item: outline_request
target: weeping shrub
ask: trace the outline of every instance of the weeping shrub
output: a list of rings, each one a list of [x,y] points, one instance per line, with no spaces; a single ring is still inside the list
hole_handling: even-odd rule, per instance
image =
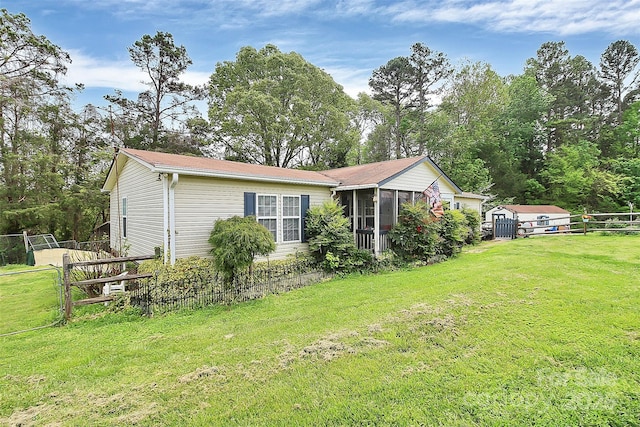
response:
[[[238,272],[252,265],[255,256],[260,255],[265,256],[274,251],[276,247],[272,235],[267,228],[257,222],[254,216],[241,217],[235,216],[230,218],[216,221],[208,242],[213,246],[211,251],[215,268],[223,273],[226,283],[231,283]]]

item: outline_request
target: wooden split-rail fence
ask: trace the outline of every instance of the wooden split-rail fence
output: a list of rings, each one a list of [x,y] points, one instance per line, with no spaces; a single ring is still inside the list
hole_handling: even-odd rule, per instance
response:
[[[73,301],[71,293],[71,287],[74,286],[78,287],[99,284],[104,284],[135,280],[145,278],[149,278],[154,275],[150,273],[118,275],[114,276],[104,277],[75,281],[72,280],[72,269],[80,267],[85,267],[109,264],[124,264],[128,262],[142,261],[155,258],[155,255],[138,256],[130,257],[119,257],[78,261],[71,261],[68,254],[63,254],[63,275],[64,287],[65,317],[68,321],[71,318],[73,306],[84,305],[107,302],[114,299],[113,295],[103,295],[96,297]]]

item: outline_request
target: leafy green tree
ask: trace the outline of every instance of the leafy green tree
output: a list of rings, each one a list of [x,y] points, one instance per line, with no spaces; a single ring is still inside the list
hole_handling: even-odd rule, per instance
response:
[[[620,193],[618,199],[619,210],[624,210],[628,207],[628,203],[632,203],[634,207],[634,211],[640,211],[640,158],[636,157],[634,158],[621,158],[611,162],[611,172],[621,177],[620,182]]]
[[[508,99],[507,87],[501,77],[487,63],[477,62],[464,64],[454,75],[446,89],[440,108],[447,112],[457,126],[466,126],[470,128],[477,126],[487,125],[493,122],[497,116],[503,112]]]
[[[584,209],[606,211],[617,206],[616,200],[620,190],[620,176],[610,172],[600,169],[599,150],[594,144],[584,140],[576,144],[564,145],[548,155],[546,169],[540,174],[547,190],[547,202],[555,203],[569,210],[578,211]]]
[[[217,142],[227,158],[252,163],[283,167],[309,166],[326,167],[345,166],[349,151],[357,144],[359,135],[351,123],[351,118],[356,110],[355,103],[327,73],[306,61],[297,52],[283,53],[276,46],[268,45],[260,50],[244,46],[238,53],[235,60],[217,64],[209,84],[209,118],[218,137]]]
[[[256,255],[266,256],[275,250],[275,244],[272,234],[252,216],[244,217],[235,216],[228,219],[216,221],[208,241],[212,246],[211,253],[213,257],[215,267],[222,272],[228,284],[232,284],[237,274],[241,271],[251,266]]]
[[[629,106],[623,113],[621,124],[616,129],[617,152],[626,157],[634,157],[636,158],[640,156],[640,101],[637,101]]]
[[[357,164],[367,163],[368,158],[367,139],[375,130],[379,126],[384,124],[388,115],[387,107],[380,102],[375,100],[364,92],[359,93],[356,101],[357,107],[352,119],[354,126],[359,131],[359,142],[351,153],[349,164]]]
[[[411,143],[406,145],[404,150],[407,156],[428,154],[426,151],[429,147],[429,142],[433,136],[428,118],[428,111],[433,105],[433,97],[441,92],[443,82],[452,74],[454,70],[445,54],[441,52],[434,51],[422,43],[415,43],[411,48],[411,53],[408,59],[413,69],[413,87],[414,93],[411,107],[412,107],[414,120],[410,131],[413,135],[410,139]]]
[[[492,179],[490,173],[491,164],[501,157],[500,137],[496,132],[494,124],[505,108],[507,100],[507,89],[503,81],[487,63],[465,63],[455,74],[447,86],[440,110],[448,115],[454,130],[450,134],[450,143],[444,146],[445,152],[442,156],[444,161],[443,165],[456,183],[466,189],[483,192],[492,186]],[[495,179],[502,178],[498,175]]]
[[[537,180],[541,169],[544,163],[544,153],[547,139],[546,130],[541,124],[544,115],[552,98],[540,88],[533,76],[525,74],[509,78],[507,85],[507,100],[502,112],[494,119],[493,130],[496,144],[483,144],[478,156],[486,161],[487,167],[490,171],[494,185],[491,189],[499,199],[513,198],[520,203],[532,203],[531,194],[527,192],[527,180]]]
[[[172,34],[158,31],[154,36],[145,35],[128,48],[130,57],[135,66],[145,73],[148,79],[145,83],[149,89],[139,94],[137,100],[130,100],[124,97],[121,92],[116,91],[115,95],[108,95],[104,97],[122,110],[122,120],[133,121],[135,128],[132,135],[128,135],[122,140],[125,145],[137,148],[157,149],[167,145],[167,139],[175,136],[177,131],[183,132],[188,120],[199,115],[194,102],[204,96],[203,90],[180,81],[180,77],[192,63],[184,46],[176,46]],[[194,151],[189,146],[184,149],[175,151]],[[175,145],[175,141],[170,142]]]

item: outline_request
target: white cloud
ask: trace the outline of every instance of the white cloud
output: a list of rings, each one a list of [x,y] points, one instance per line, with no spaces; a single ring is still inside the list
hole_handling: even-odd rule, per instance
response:
[[[445,2],[425,1],[418,3],[411,1],[397,3],[385,12],[390,14],[395,22],[442,22],[472,24],[483,26],[495,31],[516,32],[547,32],[563,35],[572,35],[598,31],[614,34],[638,34],[637,22],[640,18],[640,1],[636,0],[631,1],[573,0],[510,0],[476,1],[462,0]]]
[[[129,61],[108,61],[90,57],[85,55],[81,51],[68,50],[73,62],[68,67],[67,73],[63,81],[68,84],[82,83],[87,87],[97,87],[139,92],[145,90],[145,86],[141,82],[144,78],[144,74],[139,70]]]
[[[69,50],[73,62],[68,67],[68,71],[62,82],[68,85],[72,85],[76,83],[82,83],[85,87],[98,88],[104,88],[110,91],[114,89],[133,92],[142,92],[148,88],[141,82],[149,78],[129,61],[112,61],[94,58],[86,55],[79,51]],[[207,82],[211,74],[210,72],[191,71],[189,70],[182,76],[181,80],[192,85],[201,85]]]
[[[370,93],[368,84],[368,80],[371,74],[371,69],[361,69],[341,67],[323,67],[324,71],[330,75],[336,83],[340,84],[348,95],[355,99],[360,92]]]
[[[376,9],[374,0],[339,0],[336,6],[336,13],[343,16],[362,15],[373,13]]]

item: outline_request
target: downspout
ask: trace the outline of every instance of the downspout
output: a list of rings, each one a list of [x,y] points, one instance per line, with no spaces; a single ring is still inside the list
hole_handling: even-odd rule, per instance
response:
[[[178,183],[179,177],[178,173],[173,173],[171,178],[171,182],[169,186],[169,227],[170,231],[169,236],[170,257],[170,261],[171,265],[175,265],[176,255],[176,246],[175,213],[175,188]]]
[[[169,235],[170,231],[169,226],[168,186],[168,179],[166,173],[161,175],[163,190],[163,232],[163,261],[165,265],[169,260],[169,243],[170,239]]]

